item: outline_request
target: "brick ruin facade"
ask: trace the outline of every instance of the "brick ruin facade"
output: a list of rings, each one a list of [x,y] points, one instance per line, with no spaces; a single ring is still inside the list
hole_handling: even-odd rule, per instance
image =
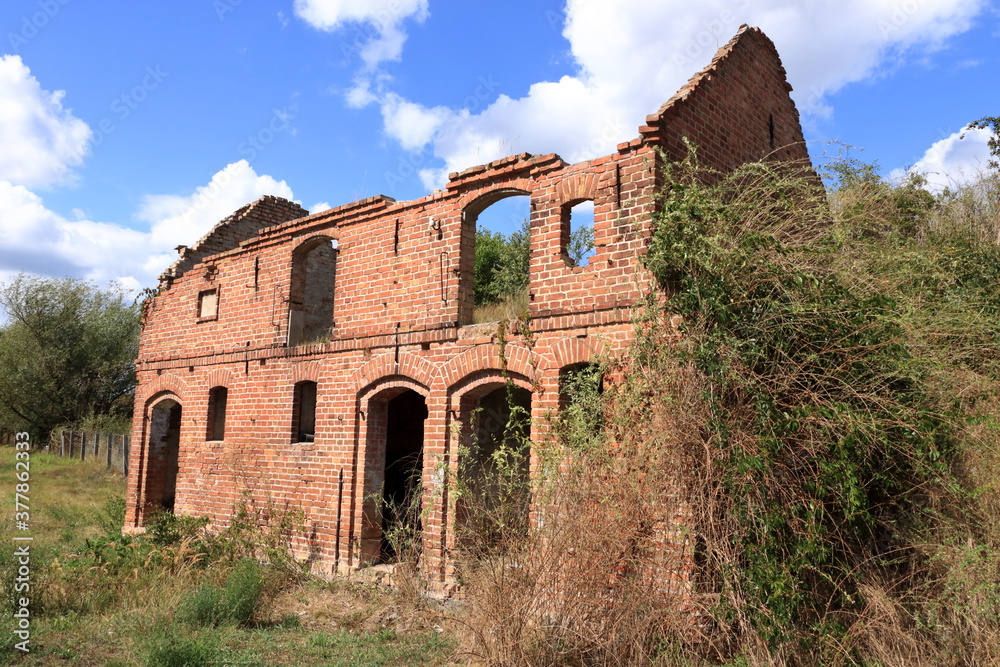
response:
[[[457,549],[453,492],[460,443],[469,437],[471,414],[510,379],[530,411],[532,441],[546,438],[546,416],[559,408],[559,375],[566,369],[624,349],[633,337],[629,310],[649,285],[638,259],[649,242],[664,162],[685,155],[684,137],[698,147],[701,163],[723,170],[761,159],[808,159],[790,87],[773,43],[757,29],[744,26],[711,62],[642,125],[637,138],[619,145],[613,154],[573,165],[554,155],[516,155],[450,175],[446,188],[410,202],[375,196],[312,215],[295,204],[269,195],[235,212],[192,247],[180,249],[180,259],[162,275],[159,293],[147,303],[139,355],[125,530],[140,531],[154,512],[164,507],[182,515],[208,516],[214,526],[225,526],[241,497],[302,510],[306,532],[294,547],[322,573],[347,572],[378,561],[383,551],[381,522],[371,494],[398,484],[400,467],[418,471],[423,485],[422,571],[431,587],[442,591],[454,580]],[[472,280],[477,216],[493,203],[516,194],[530,197],[530,342],[522,335],[508,336],[503,369],[493,324],[472,325]],[[595,253],[586,266],[574,267],[567,257],[570,207],[593,201]]]

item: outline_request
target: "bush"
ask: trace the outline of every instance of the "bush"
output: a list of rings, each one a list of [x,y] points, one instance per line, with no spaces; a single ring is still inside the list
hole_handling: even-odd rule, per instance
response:
[[[167,546],[177,544],[186,541],[192,541],[201,537],[201,531],[209,522],[208,517],[192,517],[180,515],[164,510],[154,516],[148,526],[146,533],[151,541],[158,546]]]
[[[150,667],[196,667],[215,664],[223,664],[224,655],[218,645],[217,639],[211,635],[199,634],[191,636],[185,634],[178,629],[168,627],[156,634],[150,644],[147,655],[146,664]]]
[[[107,535],[116,535],[120,534],[124,525],[126,510],[126,504],[124,496],[118,495],[108,497],[102,510],[98,518],[98,522],[103,532]]]
[[[727,175],[702,169],[693,158],[670,167],[646,262],[659,287],[638,316],[632,349],[604,364],[605,390],[584,376],[564,382],[564,406],[554,420],[555,442],[531,443],[539,462],[532,486],[533,528],[515,545],[483,555],[463,576],[468,587],[472,653],[489,664],[701,664],[987,664],[1000,659],[1000,617],[991,611],[1000,592],[996,552],[1000,542],[1000,304],[996,286],[1000,276],[1000,184],[991,176],[964,190],[933,195],[918,178],[887,184],[870,165],[846,164],[828,194],[804,165],[749,164]]]
[[[227,577],[224,585],[221,589],[210,584],[204,584],[183,600],[178,608],[177,617],[184,622],[199,626],[238,625],[247,626],[258,609],[264,588],[264,579],[259,565],[254,560],[246,559],[239,562]]]

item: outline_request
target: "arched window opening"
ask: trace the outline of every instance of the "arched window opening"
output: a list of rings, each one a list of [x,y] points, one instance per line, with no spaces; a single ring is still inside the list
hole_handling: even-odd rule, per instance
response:
[[[288,346],[328,340],[332,329],[337,250],[335,241],[327,237],[319,237],[301,245],[293,254],[291,289],[289,303]]]
[[[594,238],[594,202],[590,200],[583,200],[566,204],[562,208],[562,219],[561,248],[564,257],[570,267],[587,266],[595,253]]]
[[[530,438],[531,391],[512,385],[502,385],[477,399],[463,398],[463,416],[468,423],[460,457],[459,474],[459,498],[456,509],[458,536],[464,549],[473,557],[482,550],[487,551],[504,545],[509,539],[524,535],[528,528],[530,501]]]
[[[210,441],[221,441],[225,439],[225,431],[228,391],[227,387],[219,386],[211,389],[209,393],[208,412],[206,421],[207,423],[207,430],[206,439]]]
[[[175,506],[177,479],[179,470],[179,450],[182,408],[176,400],[164,399],[152,407],[149,418],[148,458],[146,472],[145,495],[147,514],[160,508],[172,512]]]
[[[317,383],[310,381],[302,381],[295,385],[293,401],[293,416],[292,437],[294,443],[312,443],[315,439],[316,407],[317,397]]]
[[[464,211],[466,224],[463,229],[462,302],[460,306],[460,319],[462,324],[490,322],[514,318],[527,311],[529,299],[530,231],[530,198],[521,190],[496,191],[478,200]]]

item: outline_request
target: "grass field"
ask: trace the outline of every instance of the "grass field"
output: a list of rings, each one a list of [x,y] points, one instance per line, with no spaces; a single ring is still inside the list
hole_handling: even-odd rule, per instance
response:
[[[0,567],[6,593],[2,599],[0,664],[53,665],[350,665],[355,666],[456,664],[453,626],[441,611],[421,601],[406,600],[379,586],[346,581],[324,582],[301,576],[290,576],[269,565],[252,565],[258,587],[236,579],[237,560],[222,541],[204,541],[189,532],[173,542],[156,543],[150,538],[138,540],[118,536],[125,488],[124,478],[93,463],[68,460],[34,451],[30,459],[30,532],[17,531],[14,518],[14,448],[0,446]],[[18,564],[14,563],[15,536],[31,535],[31,651],[26,655],[14,648],[12,582]],[[256,596],[249,616],[240,621],[198,621],[190,611],[213,595],[230,601],[229,592]]]

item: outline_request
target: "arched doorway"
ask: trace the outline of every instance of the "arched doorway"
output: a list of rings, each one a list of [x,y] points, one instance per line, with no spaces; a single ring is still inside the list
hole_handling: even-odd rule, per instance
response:
[[[181,403],[172,398],[166,398],[153,405],[149,414],[149,421],[145,485],[145,504],[147,515],[160,509],[173,512],[175,506],[177,482],[179,467],[179,451],[182,411]]]
[[[413,389],[396,387],[382,391],[368,400],[365,476],[364,514],[361,555],[363,563],[392,562],[401,557],[419,553],[423,460],[424,426],[428,413],[425,397]]]
[[[459,498],[456,504],[456,525],[459,544],[466,550],[490,550],[502,545],[503,540],[522,535],[527,531],[531,498],[530,487],[530,438],[532,394],[529,390],[511,383],[497,383],[478,388],[461,398],[463,431],[459,465]]]

